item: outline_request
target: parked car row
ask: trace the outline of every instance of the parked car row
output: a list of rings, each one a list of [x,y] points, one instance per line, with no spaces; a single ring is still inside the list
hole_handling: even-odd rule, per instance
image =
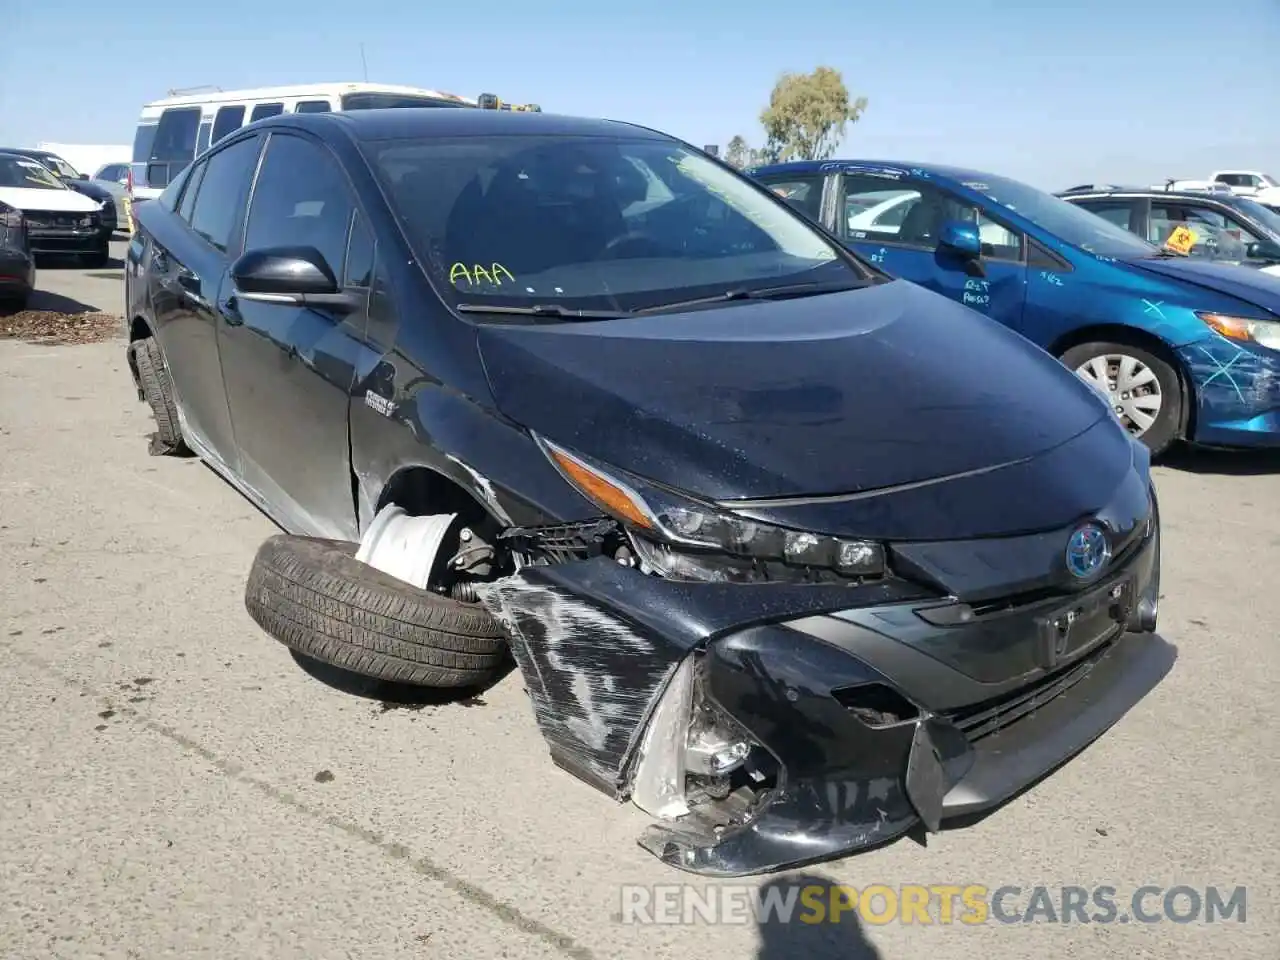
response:
[[[890,273],[940,292],[1024,335],[1099,389],[1131,433],[1158,455],[1179,439],[1220,447],[1280,444],[1280,278],[1266,274],[1280,261],[1279,226],[1267,210],[1243,197],[1134,191],[1070,192],[1064,199],[986,172],[945,167],[852,160],[778,164],[749,171],[758,181],[786,192],[789,201],[828,229],[848,247]],[[1189,224],[1193,240],[1191,257],[1168,249],[1172,227]],[[1252,270],[1235,264],[1236,259],[1252,260],[1264,269]],[[1215,261],[1229,246],[1231,263]]]
[[[523,674],[538,726],[556,762],[613,799],[632,801],[657,821],[639,842],[667,864],[707,876],[757,873],[839,856],[1000,803],[1084,748],[1160,681],[1173,660],[1157,635],[1161,526],[1147,448],[1127,432],[1107,398],[1015,330],[1031,331],[1107,382],[1128,425],[1150,441],[1184,428],[1180,350],[1237,351],[1255,365],[1275,362],[1235,324],[1260,323],[1255,272],[1162,256],[1157,248],[1087,211],[1008,181],[960,171],[845,162],[764,169],[753,180],[678,139],[626,123],[478,110],[399,109],[280,115],[228,132],[139,208],[125,272],[129,370],[156,419],[155,453],[193,451],[286,531],[261,545],[245,589],[246,608],[263,630],[299,654],[372,677],[466,689],[500,676],[508,647]],[[1221,387],[1195,380],[1210,430],[1231,431]],[[862,222],[890,190],[921,197],[893,223]],[[802,185],[803,216],[759,182]],[[1107,326],[1081,324],[1110,295]],[[1260,378],[1237,404],[1258,403]]]
[[[34,254],[75,255],[90,266],[102,266],[108,262],[110,240],[115,222],[105,215],[104,202],[72,188],[43,163],[22,153],[0,151],[0,210],[15,211],[21,215],[30,250]]]

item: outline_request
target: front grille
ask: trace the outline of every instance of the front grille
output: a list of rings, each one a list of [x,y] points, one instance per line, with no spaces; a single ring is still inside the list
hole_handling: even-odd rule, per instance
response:
[[[80,228],[82,220],[88,219],[92,224],[96,224],[99,218],[97,214],[79,212],[54,212],[38,211],[26,213],[26,217],[29,229],[71,229]]]
[[[1115,644],[1117,638],[1113,637],[1090,652],[1084,658],[1043,676],[1033,683],[1005,695],[942,714],[944,718],[956,725],[972,743],[1008,727],[1020,719],[1033,713],[1084,679]]]

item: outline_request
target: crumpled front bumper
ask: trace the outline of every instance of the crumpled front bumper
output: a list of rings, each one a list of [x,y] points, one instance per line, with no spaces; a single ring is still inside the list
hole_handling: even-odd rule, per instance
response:
[[[508,626],[542,732],[557,763],[619,800],[629,798],[661,820],[640,837],[643,846],[673,866],[707,876],[737,876],[793,867],[857,851],[899,836],[919,822],[936,831],[945,819],[996,806],[1083,749],[1159,683],[1173,664],[1173,649],[1154,634],[1159,586],[1159,522],[1150,535],[1102,580],[1084,592],[979,611],[971,620],[944,625],[948,603],[896,583],[835,588],[688,584],[644,576],[606,559],[528,568],[490,588],[484,601]],[[779,774],[745,812],[719,823],[679,802],[684,772],[678,762],[693,688],[778,763]]]

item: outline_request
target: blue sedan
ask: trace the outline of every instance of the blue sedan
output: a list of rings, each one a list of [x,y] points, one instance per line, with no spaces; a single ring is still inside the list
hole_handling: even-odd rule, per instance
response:
[[[939,166],[872,161],[798,161],[755,168],[747,172],[835,234],[844,244],[889,273],[937,291],[995,319],[1044,348],[1105,394],[1124,425],[1157,455],[1180,438],[1203,445],[1239,447],[1280,446],[1280,279],[1236,266],[1199,260],[1149,243],[1101,217],[1020,182],[978,171]]]

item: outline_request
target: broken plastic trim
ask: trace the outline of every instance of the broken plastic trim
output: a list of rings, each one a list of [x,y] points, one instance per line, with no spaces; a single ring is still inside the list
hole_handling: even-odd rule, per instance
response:
[[[643,811],[663,821],[681,821],[674,831],[689,831],[711,840],[750,822],[771,791],[782,787],[783,766],[780,760],[759,743],[706,693],[701,654],[696,652],[686,656],[672,676],[653,711],[640,746],[630,786],[630,800]],[[666,834],[657,825],[649,833]]]

